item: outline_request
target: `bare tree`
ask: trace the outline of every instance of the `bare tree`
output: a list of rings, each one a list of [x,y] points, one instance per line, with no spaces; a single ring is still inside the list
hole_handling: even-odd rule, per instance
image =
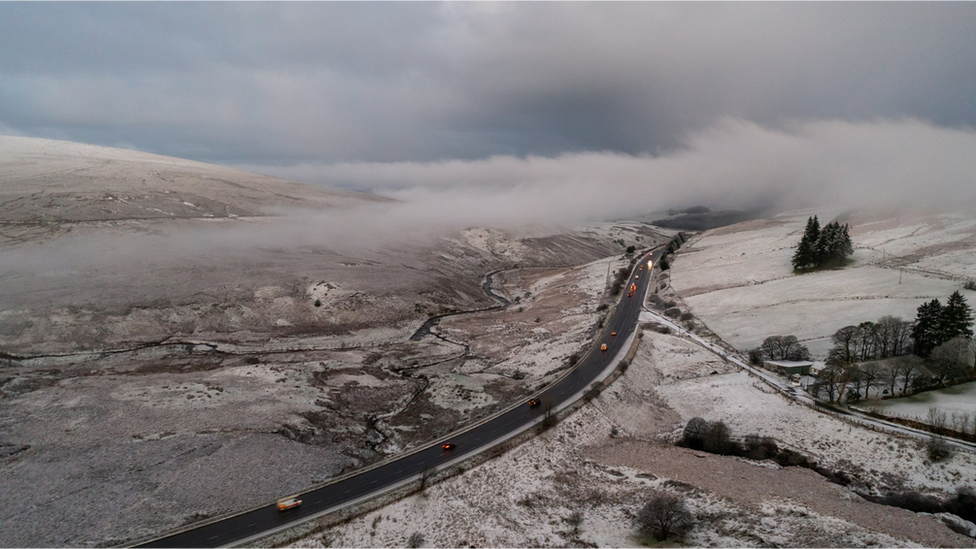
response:
[[[784,336],[768,336],[759,347],[766,358],[772,360],[805,360],[809,358],[809,352],[806,347],[799,343],[798,339],[794,335]]]
[[[884,373],[884,368],[881,363],[871,361],[860,366],[861,374],[865,387],[865,391],[864,398],[869,398],[871,387],[878,387],[878,386]]]
[[[652,492],[648,500],[638,513],[636,519],[637,527],[641,532],[652,535],[660,542],[674,535],[680,535],[687,531],[693,525],[693,517],[686,507],[683,500],[677,496],[664,492]]]
[[[877,335],[877,327],[874,322],[867,321],[860,323],[857,327],[857,361],[864,361],[874,358],[876,353]]]
[[[834,344],[835,353],[838,360],[849,363],[855,361],[856,351],[856,340],[859,329],[855,326],[846,326],[836,331],[832,337]]]
[[[892,356],[898,356],[910,353],[912,352],[912,332],[913,322],[899,319],[900,323],[896,327],[893,337],[893,347]]]
[[[931,407],[928,409],[927,422],[933,429],[937,433],[944,435],[947,424],[947,413],[935,407]]]
[[[843,397],[849,377],[848,370],[850,366],[846,364],[840,364],[828,363],[820,372],[817,377],[817,386],[814,390],[818,396],[820,392],[826,392],[829,402],[832,403],[841,401]]]
[[[914,357],[905,357],[905,359],[901,361],[902,365],[901,371],[903,382],[901,394],[907,394],[908,388],[920,376],[919,364],[917,360],[913,360]]]
[[[708,421],[700,417],[694,417],[688,421],[683,432],[683,442],[689,447],[697,449],[702,449],[705,436],[711,425]]]
[[[968,339],[964,337],[956,337],[936,347],[930,354],[926,363],[940,386],[944,386],[944,382],[963,376],[968,368]]]
[[[893,396],[895,392],[896,385],[901,376],[902,371],[904,368],[904,358],[899,358],[886,363],[883,372],[884,380],[889,392],[889,394]]]

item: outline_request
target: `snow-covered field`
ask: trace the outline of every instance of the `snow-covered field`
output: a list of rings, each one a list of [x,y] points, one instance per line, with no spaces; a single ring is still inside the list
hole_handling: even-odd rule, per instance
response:
[[[763,433],[811,454],[827,464],[858,473],[860,479],[880,489],[911,488],[942,494],[972,480],[976,461],[970,454],[959,454],[946,466],[925,465],[913,442],[894,439],[848,425],[784,400],[698,345],[678,337],[647,332],[629,371],[595,400],[552,429],[490,461],[411,496],[333,527],[321,529],[292,545],[301,547],[404,546],[412,534],[420,533],[425,547],[462,546],[639,546],[647,542],[635,530],[631,519],[650,490],[664,490],[683,496],[698,522],[683,541],[693,546],[818,546],[822,547],[913,546],[974,546],[973,541],[954,533],[932,517],[869,503],[810,471],[705,454],[671,446],[667,441],[689,418],[696,415],[729,422],[736,434]],[[578,532],[568,523],[574,510],[584,517]]]
[[[973,482],[976,477],[976,455],[962,451],[948,463],[930,464],[920,443],[909,439],[901,439],[854,426],[781,397],[759,380],[744,372],[733,372],[727,374],[676,381],[662,391],[666,404],[680,414],[684,422],[695,416],[726,422],[737,436],[756,434],[774,437],[789,447],[801,449],[822,464],[851,473],[866,487],[882,490],[909,489],[935,493],[952,493],[957,486]],[[697,351],[693,352],[704,359],[707,351]],[[691,343],[681,345],[690,349]]]
[[[822,224],[832,220],[838,212],[804,211],[779,215],[769,220],[756,220],[706,232],[681,248],[674,260],[672,286],[699,319],[729,343],[742,350],[753,348],[770,335],[796,335],[815,355],[823,357],[831,346],[830,337],[838,328],[891,315],[913,320],[919,304],[937,297],[942,302],[954,291],[959,289],[971,304],[976,302],[976,292],[962,289],[964,282],[976,276],[976,225],[969,214],[890,216],[854,212],[848,220],[855,249],[854,264],[845,268],[795,275],[789,262],[809,215],[819,215]]]
[[[970,382],[936,390],[927,391],[908,397],[867,402],[866,407],[873,408],[887,415],[903,417],[923,421],[927,420],[930,408],[935,408],[946,414],[951,424],[953,414],[960,418],[968,413],[970,426],[976,416],[976,382]]]

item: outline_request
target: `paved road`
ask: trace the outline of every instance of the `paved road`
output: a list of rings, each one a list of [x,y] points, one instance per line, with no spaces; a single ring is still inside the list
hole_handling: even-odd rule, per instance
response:
[[[397,459],[300,495],[303,502],[300,507],[281,513],[272,504],[145,543],[139,547],[214,547],[228,545],[253,536],[260,535],[338,508],[364,496],[378,493],[419,477],[426,468],[439,466],[490,447],[543,418],[547,407],[555,408],[580,394],[607,368],[636,328],[650,276],[647,267],[648,258],[656,262],[662,253],[660,249],[638,261],[644,268],[632,274],[621,294],[621,299],[595,350],[591,350],[567,375],[536,397],[542,405],[532,408],[526,403],[512,408],[487,421],[449,437],[446,441],[455,444],[454,450],[444,451],[440,441]],[[631,282],[638,287],[633,297],[627,296]],[[609,346],[604,353],[598,350],[600,342]]]

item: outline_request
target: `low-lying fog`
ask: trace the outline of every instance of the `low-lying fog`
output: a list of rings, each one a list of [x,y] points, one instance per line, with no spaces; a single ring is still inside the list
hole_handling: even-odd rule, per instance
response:
[[[309,164],[280,169],[252,166],[248,168],[298,180],[369,191],[403,200],[407,205],[390,208],[398,212],[391,220],[408,224],[431,220],[452,224],[488,225],[537,221],[561,223],[589,219],[629,217],[667,208],[702,204],[718,208],[768,208],[787,209],[828,204],[857,208],[946,207],[974,203],[976,187],[976,132],[971,128],[946,128],[915,119],[850,122],[839,120],[793,121],[774,128],[737,119],[726,120],[687,136],[683,147],[658,156],[595,152],[565,154],[554,157],[525,157],[499,156],[473,161]]]
[[[703,204],[715,208],[780,210],[823,205],[846,208],[955,209],[976,204],[976,133],[970,128],[947,128],[912,119],[867,122],[823,121],[791,122],[778,127],[765,127],[742,120],[729,119],[688,136],[682,148],[658,156],[595,152],[524,158],[501,156],[475,161],[325,164],[270,170],[265,167],[247,166],[283,177],[368,191],[399,200],[394,203],[365,203],[353,208],[316,210],[279,209],[270,212],[275,218],[223,224],[216,230],[201,231],[200,227],[159,229],[151,234],[117,234],[110,238],[63,238],[47,246],[43,255],[27,247],[0,253],[0,272],[69,268],[94,262],[130,261],[143,256],[154,261],[170,261],[189,254],[204,255],[215,249],[295,248],[310,247],[338,250],[371,249],[419,240],[427,235],[469,227],[571,226],[591,220],[630,218],[669,208]]]

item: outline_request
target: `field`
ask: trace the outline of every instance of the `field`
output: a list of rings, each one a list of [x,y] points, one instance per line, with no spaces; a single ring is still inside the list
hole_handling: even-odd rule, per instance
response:
[[[954,414],[960,417],[967,413],[970,417],[976,417],[976,382],[970,382],[940,389],[928,391],[907,397],[884,400],[872,401],[866,405],[887,415],[903,417],[926,422],[931,407],[946,413],[950,420]]]
[[[755,220],[703,233],[681,248],[673,263],[673,287],[694,314],[723,339],[743,351],[754,348],[770,335],[796,335],[816,357],[824,358],[831,345],[830,337],[838,328],[891,315],[912,320],[919,305],[934,298],[943,302],[953,291],[960,290],[970,303],[976,303],[976,292],[963,289],[964,283],[976,275],[976,225],[966,213],[950,214],[885,215],[853,212],[842,216],[850,224],[855,250],[852,265],[842,269],[794,274],[789,261],[809,216],[818,214],[823,224],[842,214],[838,211],[803,211],[783,214],[767,220]]]

